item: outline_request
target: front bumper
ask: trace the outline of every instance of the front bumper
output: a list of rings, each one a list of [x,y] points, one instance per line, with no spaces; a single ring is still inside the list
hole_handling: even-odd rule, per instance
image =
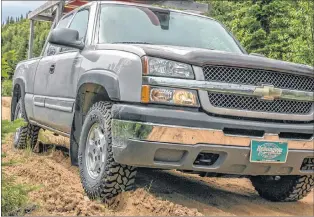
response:
[[[116,104],[113,108],[113,113],[114,119],[112,123],[114,157],[117,162],[123,164],[141,167],[150,167],[155,168],[188,170],[219,173],[246,175],[290,175],[313,174],[314,170],[302,170],[301,167],[304,158],[314,158],[313,138],[306,140],[296,140],[280,138],[280,132],[292,132],[297,133],[302,132],[309,133],[313,132],[313,126],[305,124],[300,125],[271,123],[248,121],[235,120],[223,118],[211,117],[201,112],[177,110],[170,109],[131,105],[122,105]],[[250,149],[250,143],[252,139],[270,141],[284,141],[288,142],[289,151],[286,163],[281,164],[263,163],[252,163],[249,161]],[[265,132],[262,137],[258,137],[241,135],[227,135],[224,131],[224,127],[233,128],[239,130],[259,130]],[[196,165],[195,161],[200,153],[211,153],[219,155],[218,159],[211,166]]]

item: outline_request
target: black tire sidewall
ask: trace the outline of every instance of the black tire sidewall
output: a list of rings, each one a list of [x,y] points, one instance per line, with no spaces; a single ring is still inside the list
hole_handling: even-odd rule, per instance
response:
[[[96,179],[92,179],[88,173],[86,166],[86,160],[85,155],[86,143],[87,139],[90,129],[93,125],[93,124],[98,123],[104,131],[105,136],[107,137],[108,132],[105,131],[105,122],[106,124],[105,118],[101,112],[101,111],[95,109],[91,111],[90,111],[86,117],[82,128],[80,140],[79,145],[78,157],[79,161],[79,167],[81,176],[81,180],[86,190],[90,192],[94,192],[94,194],[98,194],[99,193],[98,188],[101,187],[102,181],[104,178],[106,174],[105,169],[105,165],[101,170],[101,171],[99,175]],[[107,151],[106,154],[106,160],[108,156],[108,155]],[[107,139],[106,137],[106,141],[108,141]]]
[[[16,131],[14,135],[14,140],[13,144],[15,148],[20,148],[21,144],[19,143],[23,142],[21,140],[21,134],[26,133],[27,133],[27,126],[23,127],[18,128],[20,129],[20,130],[17,136],[19,138],[15,139],[15,137],[17,133]],[[22,99],[22,97],[18,102],[15,108],[14,115],[14,120],[16,120],[19,112],[23,113],[22,114],[22,118],[25,119],[25,113],[23,108]]]

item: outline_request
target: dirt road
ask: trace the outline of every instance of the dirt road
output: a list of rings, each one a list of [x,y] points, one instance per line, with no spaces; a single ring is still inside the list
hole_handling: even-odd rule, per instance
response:
[[[63,152],[56,150],[52,150],[44,154],[34,154],[27,150],[22,151],[12,149],[12,143],[9,137],[7,142],[2,145],[2,152],[6,153],[5,161],[13,160],[17,162],[15,165],[4,168],[4,172],[16,176],[18,182],[30,185],[38,186],[38,190],[33,191],[29,195],[32,202],[38,205],[38,208],[29,215],[42,215],[46,216],[51,215],[113,215],[118,216],[122,215],[126,216],[137,215],[171,216],[196,215],[219,215],[223,216],[246,215],[257,215],[278,216],[301,215],[314,216],[313,196],[313,192],[301,201],[294,203],[271,203],[260,198],[256,193],[250,183],[247,179],[233,179],[201,178],[195,175],[189,175],[174,171],[140,170],[136,179],[137,187],[135,191],[124,193],[123,197],[119,197],[119,203],[109,208],[97,201],[90,201],[84,194],[80,181],[77,168],[70,165],[69,159]],[[49,141],[54,144],[68,146],[68,139],[61,137],[54,137],[46,131],[43,136],[49,137]],[[9,115],[10,98],[2,98],[2,118],[7,119]]]

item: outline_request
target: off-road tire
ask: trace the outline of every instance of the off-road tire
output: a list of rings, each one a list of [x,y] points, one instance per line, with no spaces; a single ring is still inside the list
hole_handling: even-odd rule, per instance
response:
[[[29,142],[31,150],[35,151],[34,150],[34,149],[36,145],[38,140],[39,132],[41,128],[38,126],[30,124],[28,124],[28,134]]]
[[[18,149],[25,149],[27,145],[28,127],[29,126],[23,126],[16,130],[20,132],[17,132],[15,133],[14,138],[14,147]],[[20,117],[18,117],[21,111],[21,118],[25,119],[25,112],[23,108],[23,103],[22,98],[20,98],[16,106],[14,114],[14,120],[18,119]]]
[[[38,136],[40,129],[40,127],[27,123],[27,125],[23,127],[21,127],[19,133],[18,138],[14,140],[14,147],[18,149],[25,149],[29,143],[31,149],[33,150],[36,144],[37,144]],[[16,106],[14,117],[14,120],[16,120],[20,111],[22,112],[21,117],[22,118],[25,120],[26,115],[25,114],[22,103],[23,103],[22,98],[18,101],[18,102]]]
[[[251,181],[256,190],[262,198],[272,201],[277,202],[290,202],[297,201],[308,195],[314,186],[314,176],[281,176],[279,181],[274,181],[276,180],[269,181],[266,176],[254,176],[256,177],[251,177]]]
[[[136,168],[131,166],[123,165],[115,162],[113,155],[112,146],[111,123],[112,117],[111,113],[112,103],[108,102],[96,102],[90,109],[85,119],[82,129],[79,145],[78,160],[79,164],[80,176],[83,187],[86,193],[90,199],[94,199],[101,198],[105,202],[109,202],[113,198],[122,192],[132,189],[135,181],[136,172]],[[86,142],[90,128],[94,123],[98,123],[104,132],[106,139],[106,160],[103,168],[96,179],[92,179],[88,173],[86,164],[85,160],[85,154]]]

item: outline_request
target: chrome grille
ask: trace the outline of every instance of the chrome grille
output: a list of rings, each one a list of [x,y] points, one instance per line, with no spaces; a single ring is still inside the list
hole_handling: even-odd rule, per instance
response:
[[[241,68],[226,66],[218,66],[208,65],[203,67],[203,71],[204,75],[206,81],[216,81],[221,82],[243,84],[252,85],[271,84],[278,88],[298,90],[309,91],[314,91],[314,78],[305,76],[289,74],[273,71],[259,69]]]
[[[210,103],[215,107],[233,109],[261,112],[281,113],[288,114],[294,114],[305,115],[310,113],[312,109],[312,103],[310,102],[292,101],[284,100],[264,101],[259,99],[255,97],[245,96],[234,95],[226,94],[208,93]]]

